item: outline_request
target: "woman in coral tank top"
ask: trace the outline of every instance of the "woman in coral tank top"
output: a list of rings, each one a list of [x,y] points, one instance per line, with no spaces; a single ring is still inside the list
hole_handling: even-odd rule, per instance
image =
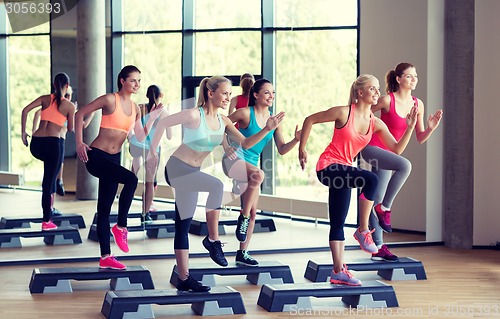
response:
[[[361,281],[351,275],[344,263],[344,224],[348,212],[352,188],[361,188],[361,195],[359,199],[359,226],[353,235],[363,250],[375,254],[377,250],[368,227],[368,221],[378,180],[377,176],[372,172],[353,166],[353,160],[358,154],[369,142],[374,133],[378,135],[386,146],[394,152],[399,153],[405,148],[410,138],[416,122],[416,108],[412,108],[410,112],[406,117],[407,127],[400,141],[396,141],[382,121],[374,116],[371,110],[371,106],[377,104],[380,95],[379,82],[373,75],[360,75],[351,86],[349,102],[347,106],[332,107],[327,110],[312,114],[305,119],[303,124],[299,147],[299,161],[303,170],[307,162],[307,153],[305,148],[313,124],[329,122],[334,122],[334,133],[331,141],[319,158],[316,167],[317,176],[320,182],[329,188],[329,197],[328,201],[330,222],[329,243],[334,266],[331,273],[330,282],[335,284],[360,285]]]

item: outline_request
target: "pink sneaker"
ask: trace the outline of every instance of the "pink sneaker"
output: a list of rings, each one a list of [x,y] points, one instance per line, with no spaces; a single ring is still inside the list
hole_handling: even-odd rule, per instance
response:
[[[52,230],[54,230],[58,228],[59,227],[50,220],[47,222],[42,222],[42,227],[41,227],[43,231]]]
[[[112,228],[111,231],[114,237],[115,242],[120,249],[124,252],[129,252],[128,241],[127,236],[128,238],[128,230],[125,228],[120,229],[117,225],[116,223]]]
[[[381,227],[384,231],[389,233],[392,232],[391,221],[391,211],[389,210],[386,211],[382,210],[381,204],[377,204],[374,208],[379,221],[379,223]]]
[[[362,284],[360,280],[356,278],[348,271],[347,266],[348,265],[344,264],[342,270],[338,273],[334,273],[336,272],[332,269],[330,276],[330,283],[335,284],[340,284],[354,286],[358,286]]]
[[[353,235],[360,245],[361,249],[366,252],[371,253],[375,253],[379,252],[377,247],[374,243],[371,234],[376,230],[374,229],[371,231],[367,230],[362,232],[359,232],[359,228],[358,228]]]
[[[99,267],[105,269],[111,269],[122,270],[126,269],[126,266],[117,260],[114,256],[110,255],[111,256],[101,257],[99,263]]]

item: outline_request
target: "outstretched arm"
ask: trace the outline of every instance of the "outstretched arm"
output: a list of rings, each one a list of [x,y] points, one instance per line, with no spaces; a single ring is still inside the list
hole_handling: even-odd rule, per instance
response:
[[[138,141],[141,142],[145,140],[149,133],[156,119],[160,116],[163,109],[163,103],[154,104],[149,114],[149,118],[147,122],[143,127],[141,119],[142,114],[139,107],[135,106],[137,110],[136,114],[136,119],[134,127],[134,132]]]
[[[237,98],[236,96],[231,99],[228,113],[228,116],[232,114],[232,113],[236,111],[235,110],[237,102]]]
[[[325,111],[318,112],[308,116],[304,121],[303,124],[300,137],[299,152],[299,163],[303,171],[307,162],[307,158],[306,145],[313,125],[319,123],[342,121],[345,122],[347,118],[348,107],[332,107]]]

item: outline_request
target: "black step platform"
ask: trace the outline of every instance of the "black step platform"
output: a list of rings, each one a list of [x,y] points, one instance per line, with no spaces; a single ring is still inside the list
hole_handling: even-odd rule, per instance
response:
[[[73,292],[70,280],[82,281],[95,280],[110,280],[110,286],[112,290],[131,290],[154,289],[154,285],[151,276],[150,272],[145,266],[130,266],[124,270],[102,269],[97,267],[61,268],[38,268],[33,270],[29,287],[31,294],[40,293],[54,293]]]
[[[377,274],[387,280],[425,280],[427,279],[425,270],[422,262],[409,257],[401,257],[397,262],[377,261],[373,261],[367,258],[354,261],[347,264],[349,270],[362,271],[378,271]],[[327,281],[334,265],[326,263],[322,264],[309,260],[305,272],[304,277],[309,280],[315,282],[323,282]]]
[[[153,220],[166,220],[171,219],[171,220],[175,219],[175,210],[163,210],[161,211],[152,211],[151,210],[150,215]],[[110,213],[110,223],[116,223],[118,219],[118,212],[114,211]],[[128,218],[131,219],[141,218],[141,212],[129,212],[128,214]],[[94,214],[92,225],[97,223],[97,213]]]
[[[79,231],[75,228],[67,226],[63,226],[53,230],[43,231],[42,232],[41,227],[33,228],[0,229],[0,248],[17,248],[22,247],[20,239],[22,237],[26,238],[37,237],[44,237],[45,244],[50,245],[77,244],[83,243],[82,242]]]
[[[146,230],[146,235],[150,238],[170,238],[174,237],[175,233],[175,225],[174,221],[170,220],[158,220],[142,225],[128,225],[127,228],[129,232],[138,232]],[[97,232],[97,224],[91,225],[88,237],[89,240],[98,241]],[[111,234],[111,239],[114,240],[113,236]]]
[[[276,231],[276,227],[273,219],[266,217],[258,217],[255,222],[254,233],[263,232],[271,232]],[[190,228],[189,233],[196,235],[204,236],[208,235],[208,231],[207,222],[199,220],[193,219]],[[223,219],[219,220],[219,235],[225,235],[226,233],[224,226],[237,226],[237,216],[233,219]]]
[[[130,291],[110,291],[106,293],[101,312],[106,318],[111,319],[134,318],[134,319],[145,318],[154,318],[154,314],[152,310],[151,304],[163,305],[180,304],[192,304],[191,308],[199,315],[224,315],[245,314],[246,312],[241,295],[239,292],[230,287],[214,287],[208,292],[202,292],[198,293],[179,291],[175,289],[148,290]]]
[[[257,304],[263,308],[270,312],[287,312],[299,309],[312,309],[310,297],[322,298],[335,297],[342,297],[342,301],[346,304],[352,307],[377,308],[394,307],[398,307],[398,302],[393,287],[385,284],[379,281],[366,281],[360,286],[355,286],[339,285],[327,283],[306,283],[296,284],[266,285],[262,286],[259,296]]]
[[[43,219],[42,217],[2,217],[0,221],[0,229],[26,228],[30,228],[31,227],[30,223],[42,223]],[[52,222],[58,226],[70,226],[76,228],[82,229],[86,227],[84,220],[82,216],[77,214],[64,214],[52,216]]]
[[[292,274],[289,266],[280,263],[276,261],[261,261],[257,267],[253,267],[242,265],[238,265],[234,262],[230,262],[227,267],[221,267],[212,263],[203,263],[190,265],[189,274],[196,280],[201,282],[205,285],[213,287],[216,286],[215,275],[223,276],[246,275],[246,279],[253,284],[257,285],[283,283],[292,283],[294,282]],[[172,285],[176,286],[178,281],[178,276],[177,265],[174,265],[171,276],[170,281]]]

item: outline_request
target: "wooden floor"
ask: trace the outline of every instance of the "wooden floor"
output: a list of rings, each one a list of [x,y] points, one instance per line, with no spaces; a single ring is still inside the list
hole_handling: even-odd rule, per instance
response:
[[[399,302],[400,308],[372,309],[346,309],[339,298],[314,300],[313,310],[300,313],[269,313],[256,304],[260,288],[247,282],[243,276],[221,277],[216,283],[231,286],[242,293],[247,315],[223,316],[217,318],[290,318],[298,316],[332,318],[386,318],[390,316],[402,318],[500,318],[500,252],[491,250],[454,250],[439,246],[392,248],[395,255],[412,257],[423,262],[429,280],[413,281],[383,281],[393,286]],[[0,266],[0,319],[27,318],[76,319],[103,318],[100,312],[105,293],[110,287],[105,281],[72,282],[74,293],[30,295],[28,286],[33,269],[45,267],[63,267],[96,266],[98,247],[96,243],[86,240],[87,228],[81,231],[84,243],[79,245],[46,246],[35,239],[23,243],[23,248],[0,248],[0,263],[20,261],[21,265]],[[279,261],[291,267],[295,282],[308,282],[303,276],[307,261],[311,259],[321,262],[330,262],[330,252],[320,249],[309,252],[264,254],[264,248],[272,237],[272,248],[289,247],[305,240],[312,247],[319,247],[325,244],[327,233],[321,228],[309,229],[310,225],[301,228],[290,221],[276,226],[279,230],[272,234],[256,233],[252,244],[255,248],[254,257],[262,261]],[[130,260],[122,259],[128,266],[143,265],[150,269],[157,289],[172,288],[169,279],[174,263],[171,239],[137,239],[131,239],[131,254],[146,256]],[[27,213],[30,208],[39,213],[40,193],[0,189],[0,216]],[[58,207],[68,212],[85,213],[87,225],[90,225],[96,201],[76,201],[69,196],[58,200]],[[192,318],[197,317],[188,305],[153,306],[156,318]],[[362,280],[380,280],[375,272],[352,272]],[[369,258],[367,254],[359,250],[348,250],[345,259]],[[228,255],[235,247],[233,233],[221,237],[229,244],[224,248]],[[202,252],[199,236],[192,236],[192,252]],[[211,262],[209,258],[201,254],[195,254],[190,263]],[[89,262],[63,262],[79,256],[90,257]],[[409,241],[405,234],[396,235],[393,239]],[[118,256],[117,249],[113,247]]]

